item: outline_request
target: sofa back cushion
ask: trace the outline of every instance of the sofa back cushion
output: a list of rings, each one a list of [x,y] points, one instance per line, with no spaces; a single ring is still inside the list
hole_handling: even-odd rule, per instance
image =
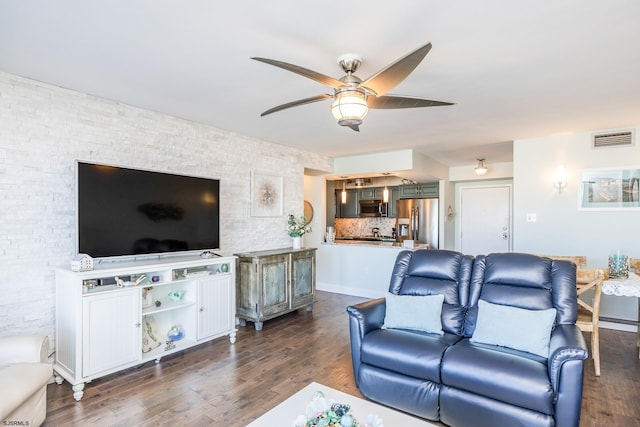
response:
[[[465,308],[468,302],[469,286],[473,264],[473,257],[453,251],[443,250],[427,250],[421,249],[413,251],[403,251],[398,254],[390,282],[389,292],[396,295],[443,295],[444,299],[441,317],[443,331],[455,334],[462,335],[464,330]]]
[[[464,331],[465,336],[471,337],[475,329],[478,310],[478,301],[483,300],[490,303],[532,310],[556,309],[555,324],[574,324],[577,316],[576,267],[572,262],[555,260],[522,253],[500,253],[475,257],[470,286],[468,310],[465,320]]]

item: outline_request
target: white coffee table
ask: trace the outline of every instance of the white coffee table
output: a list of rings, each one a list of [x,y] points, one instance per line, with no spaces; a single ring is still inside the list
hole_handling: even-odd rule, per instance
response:
[[[350,404],[353,415],[362,423],[369,414],[375,414],[383,420],[385,427],[422,427],[435,425],[414,417],[371,402],[350,395],[315,382],[308,385],[251,423],[246,427],[288,427],[292,425],[297,416],[304,414],[308,404],[312,401],[313,393],[320,390],[326,398],[342,404]]]

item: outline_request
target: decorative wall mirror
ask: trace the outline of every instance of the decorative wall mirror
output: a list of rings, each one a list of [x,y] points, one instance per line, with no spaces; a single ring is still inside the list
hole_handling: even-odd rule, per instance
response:
[[[312,221],[314,213],[313,207],[309,201],[305,200],[304,203],[304,215],[307,219],[306,224],[308,224]]]

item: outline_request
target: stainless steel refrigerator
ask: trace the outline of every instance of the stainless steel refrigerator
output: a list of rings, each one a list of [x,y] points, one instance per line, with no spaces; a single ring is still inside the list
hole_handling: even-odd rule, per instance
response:
[[[397,241],[402,242],[405,240],[413,240],[415,244],[427,244],[432,249],[439,249],[439,223],[438,219],[439,211],[437,198],[429,199],[403,199],[397,200],[396,211],[396,225]]]

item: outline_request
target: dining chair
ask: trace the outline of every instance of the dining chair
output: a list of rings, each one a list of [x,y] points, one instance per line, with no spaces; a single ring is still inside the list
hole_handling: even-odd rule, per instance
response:
[[[556,260],[564,260],[573,262],[578,268],[583,267],[587,265],[587,257],[585,256],[574,256],[554,255],[539,254],[536,256],[544,257]]]
[[[629,269],[635,273],[635,274],[640,275],[640,258],[629,258]],[[637,340],[636,345],[638,349],[638,357],[640,360],[640,296],[638,299],[638,322],[637,329],[638,327],[637,334]]]
[[[591,332],[591,346],[592,356],[594,361],[595,375],[600,376],[599,326],[600,304],[603,282],[607,275],[605,269],[588,269],[580,268],[576,270],[576,281],[578,301],[578,317],[576,324],[582,332]],[[593,292],[592,298],[585,294],[588,290]]]
[[[558,260],[564,260],[573,262],[577,266],[576,275],[576,279],[578,310],[578,317],[576,324],[582,332],[591,332],[591,349],[592,357],[594,361],[595,375],[600,377],[599,327],[600,305],[603,281],[608,277],[608,272],[603,269],[588,269],[584,268],[587,264],[587,256],[581,256],[549,255],[540,254],[537,256]],[[591,291],[593,294],[592,298],[590,298]]]

